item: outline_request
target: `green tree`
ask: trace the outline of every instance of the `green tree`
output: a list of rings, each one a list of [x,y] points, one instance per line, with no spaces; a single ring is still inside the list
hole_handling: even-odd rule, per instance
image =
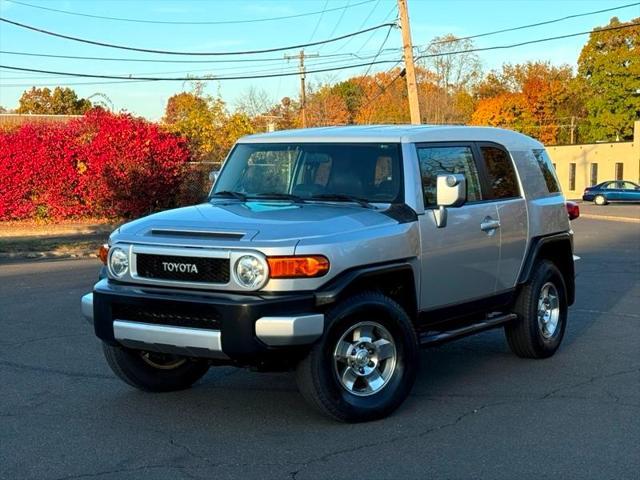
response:
[[[19,100],[19,106],[16,113],[25,114],[45,114],[68,115],[80,115],[92,108],[92,104],[90,100],[78,97],[75,91],[67,87],[63,88],[57,87],[52,91],[48,88],[40,88],[32,87],[31,89],[24,92]]]
[[[615,16],[606,27],[615,27],[627,25],[635,25],[635,27],[604,31],[597,28],[592,32],[588,41],[582,50],[578,62],[578,76],[584,87],[583,92],[587,113],[587,124],[584,128],[584,133],[589,141],[611,140],[630,140],[633,135],[633,122],[640,117],[640,17],[623,24]]]

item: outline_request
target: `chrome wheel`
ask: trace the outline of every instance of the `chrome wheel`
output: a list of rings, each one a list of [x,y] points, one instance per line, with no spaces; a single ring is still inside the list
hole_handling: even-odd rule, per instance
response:
[[[540,292],[537,315],[538,317],[538,326],[544,338],[548,339],[554,336],[557,330],[560,316],[560,305],[558,292],[554,284],[550,282],[546,282],[543,286]]]
[[[339,340],[334,351],[334,369],[339,382],[348,392],[358,396],[367,396],[377,393],[386,386],[395,371],[397,360],[397,352],[393,338],[386,328],[375,322],[361,322],[348,329]]]
[[[595,197],[594,201],[597,205],[601,206],[606,204],[606,200],[604,196],[599,195]]]
[[[162,370],[171,370],[179,367],[186,362],[186,358],[174,355],[157,353],[153,352],[141,351],[140,355],[143,361],[154,368]]]

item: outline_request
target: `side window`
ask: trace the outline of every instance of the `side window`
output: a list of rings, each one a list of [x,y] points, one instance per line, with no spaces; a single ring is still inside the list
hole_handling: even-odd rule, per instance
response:
[[[637,189],[637,185],[631,182],[623,182],[623,186],[622,188],[626,189],[633,190]]]
[[[617,182],[610,182],[604,187],[607,189],[617,189],[619,188]]]
[[[553,170],[551,162],[545,150],[543,149],[534,149],[533,152],[547,187],[548,193],[555,193],[561,191],[556,177]],[[574,190],[575,188],[570,188],[570,190]]]
[[[503,149],[491,146],[481,146],[480,148],[486,166],[489,182],[493,197],[498,199],[519,197],[519,190],[516,175],[511,160],[508,155]]]
[[[467,146],[445,146],[423,147],[419,146],[417,150],[422,182],[425,208],[435,207],[437,203],[436,192],[437,174],[465,174],[467,190],[467,202],[478,201],[482,199],[479,179],[471,148]]]

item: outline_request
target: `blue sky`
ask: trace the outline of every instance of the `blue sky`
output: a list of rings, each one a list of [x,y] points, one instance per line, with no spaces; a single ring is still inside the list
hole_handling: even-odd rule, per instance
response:
[[[209,25],[179,25],[123,22],[67,15],[0,0],[0,13],[4,18],[60,33],[100,41],[145,48],[185,51],[233,51],[285,46],[327,39],[393,20],[396,15],[396,0],[374,0],[342,10],[284,20],[237,24]],[[52,37],[0,23],[0,51],[41,53],[59,55],[113,57],[131,59],[191,60],[216,60],[261,59],[260,62],[228,63],[159,63],[43,58],[0,53],[0,64],[53,71],[122,75],[244,75],[258,72],[277,73],[295,71],[296,63],[283,60],[284,53],[295,54],[298,50],[250,56],[208,57],[180,57],[111,49]],[[435,36],[452,33],[458,36],[467,36],[597,10],[631,4],[634,0],[491,0],[408,0],[414,45],[425,45]],[[19,0],[33,5],[94,15],[163,21],[204,21],[251,20],[329,10],[360,3],[366,0],[126,0]],[[44,86],[69,85],[83,98],[98,92],[108,95],[117,110],[124,110],[155,120],[161,117],[168,97],[190,87],[182,81],[82,85],[100,80],[60,77],[45,74],[0,70],[0,105],[14,109],[22,92],[32,84]],[[539,60],[575,66],[578,55],[588,36],[581,36],[563,40],[479,53],[485,70],[498,68],[503,64]],[[488,47],[583,31],[606,24],[614,14],[624,21],[640,16],[640,5],[569,20],[549,25],[479,38],[475,42],[476,47]],[[309,70],[361,62],[348,54],[370,57],[377,53],[386,36],[386,28],[374,32],[306,50],[321,56],[308,60]],[[220,93],[230,107],[251,87],[263,88],[274,101],[284,96],[298,96],[299,77],[291,76],[267,79],[214,81],[208,83],[209,93]],[[354,69],[307,75],[310,82],[333,81],[364,73],[367,66]],[[400,31],[393,29],[384,47],[393,49],[401,46]],[[400,57],[396,50],[382,52],[378,59],[394,60]],[[371,71],[389,69],[390,64],[371,67]]]

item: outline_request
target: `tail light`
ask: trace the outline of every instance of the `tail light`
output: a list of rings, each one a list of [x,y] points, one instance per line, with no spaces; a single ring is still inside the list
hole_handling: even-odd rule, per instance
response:
[[[567,201],[566,203],[566,207],[569,219],[572,220],[578,219],[580,215],[580,211],[579,206],[576,202],[571,201]]]

